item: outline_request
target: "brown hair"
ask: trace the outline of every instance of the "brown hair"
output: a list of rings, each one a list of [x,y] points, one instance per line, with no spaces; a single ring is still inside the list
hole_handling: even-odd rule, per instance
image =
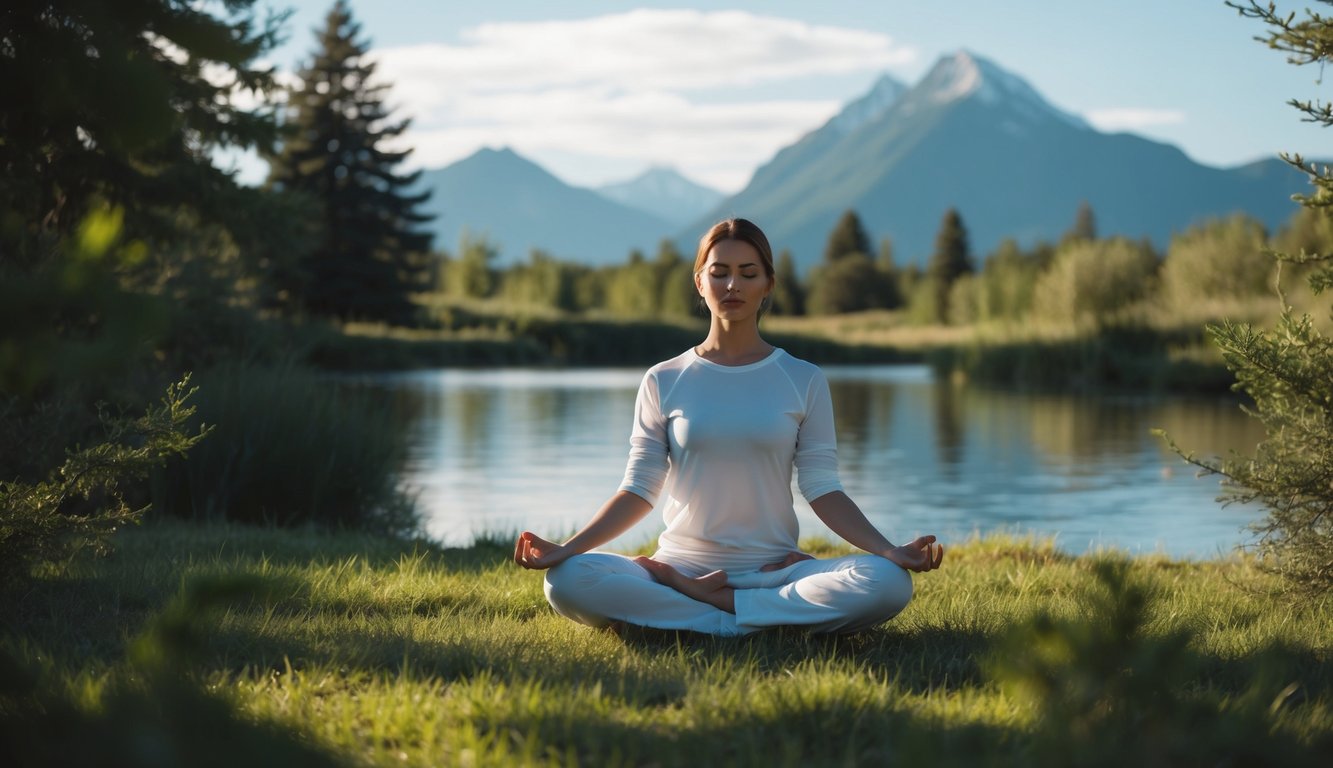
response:
[[[771,279],[775,276],[772,250],[767,238],[759,227],[749,220],[741,218],[730,218],[721,221],[711,227],[700,240],[694,265],[694,273],[698,274],[703,268],[709,253],[717,243],[726,240],[738,240],[752,245],[759,254],[766,275]]]

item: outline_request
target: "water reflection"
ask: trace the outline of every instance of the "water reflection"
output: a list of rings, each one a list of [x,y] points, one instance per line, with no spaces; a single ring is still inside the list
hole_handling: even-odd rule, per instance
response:
[[[1263,436],[1262,427],[1226,398],[1073,397],[978,390],[932,379],[926,368],[909,366],[826,367],[834,401],[844,485],[876,524],[895,540],[930,531],[953,537],[1000,529],[1056,536],[1062,547],[1075,553],[1097,545],[1202,557],[1228,551],[1246,539],[1242,527],[1258,515],[1257,510],[1217,505],[1217,479],[1201,479],[1149,432],[1154,426],[1166,429],[1179,443],[1203,455],[1250,451]],[[620,482],[640,370],[548,371],[512,370],[431,372],[372,378],[370,385],[397,403],[409,449],[402,481],[417,493],[432,535],[449,543],[465,543],[479,534],[530,529],[558,538],[582,525]],[[616,543],[627,546],[649,540],[661,530],[655,514]],[[798,510],[804,533],[829,535],[798,496]]]

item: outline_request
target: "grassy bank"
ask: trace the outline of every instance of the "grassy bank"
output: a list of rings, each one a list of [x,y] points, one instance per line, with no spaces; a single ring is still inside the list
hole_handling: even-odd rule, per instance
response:
[[[698,343],[708,332],[703,321],[659,321],[510,313],[498,308],[472,313],[472,327],[409,329],[353,323],[339,329],[325,328],[307,331],[307,358],[318,367],[333,370],[394,370],[436,367],[534,366],[646,366],[674,356]],[[889,339],[854,339],[807,331],[788,325],[795,330],[766,330],[765,337],[795,355],[822,364],[917,362],[924,359],[924,347],[901,347]]]
[[[451,551],[368,536],[158,522],[120,534],[114,556],[49,570],[26,588],[6,587],[2,649],[11,659],[0,679],[0,726],[20,758],[47,764],[78,753],[81,734],[99,738],[91,764],[230,764],[259,755],[299,764],[402,765],[696,765],[993,764],[1218,764],[1226,758],[1259,764],[1319,764],[1333,743],[1333,607],[1328,600],[1293,605],[1272,597],[1265,577],[1243,560],[1189,563],[1144,557],[1118,570],[1114,556],[1067,557],[1047,543],[997,538],[953,546],[945,570],[917,579],[917,598],[897,620],[851,638],[817,638],[783,630],[732,641],[645,631],[617,634],[586,629],[553,615],[541,595],[541,576],[510,565],[505,540]]]
[[[990,386],[1058,391],[1122,390],[1196,392],[1227,392],[1234,379],[1202,328],[1208,320],[1202,316],[1184,324],[1147,316],[1107,327],[1060,324],[979,323],[953,326],[916,324],[902,311],[873,311],[821,317],[766,317],[762,325],[765,337],[793,354],[820,364],[928,362],[943,374]],[[698,342],[707,331],[703,320],[638,320],[509,307],[491,300],[454,306],[437,327],[410,329],[363,324],[305,329],[307,358],[318,367],[335,370],[388,370],[436,367],[534,366],[645,366],[670,357]]]

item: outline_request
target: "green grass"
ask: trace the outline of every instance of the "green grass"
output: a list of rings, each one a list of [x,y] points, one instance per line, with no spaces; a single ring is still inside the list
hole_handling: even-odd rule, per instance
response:
[[[950,549],[944,570],[916,578],[917,596],[902,616],[871,631],[835,639],[779,630],[735,640],[636,629],[618,634],[588,629],[554,615],[542,596],[541,574],[519,570],[508,561],[509,543],[499,539],[451,550],[366,535],[156,522],[119,534],[114,555],[47,569],[27,585],[4,588],[1,648],[35,684],[26,690],[0,674],[0,733],[19,734],[17,754],[34,763],[56,763],[72,749],[79,731],[106,739],[102,763],[141,762],[144,742],[183,759],[155,764],[193,764],[201,751],[212,765],[283,754],[315,764],[390,765],[667,765],[1053,764],[1216,764],[1226,755],[1282,764],[1317,764],[1333,742],[1333,601],[1292,603],[1273,595],[1273,583],[1243,558],[1193,563],[1150,557],[1124,562],[1112,554],[1069,558],[1045,541],[999,537],[962,542]],[[238,732],[253,739],[217,741],[209,734]]]

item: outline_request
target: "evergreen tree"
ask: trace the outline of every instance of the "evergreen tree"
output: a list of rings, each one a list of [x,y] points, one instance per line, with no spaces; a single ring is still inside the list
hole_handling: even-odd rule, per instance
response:
[[[876,262],[876,267],[880,275],[880,284],[884,292],[879,305],[887,309],[895,309],[902,306],[904,302],[900,287],[901,274],[896,262],[894,248],[892,240],[886,236],[880,239],[879,253]]]
[[[9,0],[0,13],[0,229],[0,250],[5,259],[30,266],[51,256],[50,242],[73,233],[93,207],[106,203],[124,212],[126,235],[137,237],[174,233],[176,215],[184,208],[213,221],[226,221],[239,191],[229,176],[212,165],[212,151],[219,146],[260,147],[273,139],[275,126],[271,109],[245,110],[232,103],[232,89],[264,94],[273,86],[271,71],[254,63],[273,46],[282,16],[259,24],[252,10],[254,0],[226,2],[226,18],[215,17],[201,5],[170,0],[128,0],[113,5],[66,0]]]
[[[831,264],[841,258],[858,253],[868,257],[872,255],[870,241],[855,211],[848,209],[840,218],[831,231],[824,253],[824,263]]]
[[[1064,235],[1063,242],[1076,241],[1086,241],[1096,239],[1096,233],[1095,216],[1089,203],[1085,200],[1081,201],[1076,213],[1074,222],[1071,229]]]
[[[1261,502],[1268,515],[1252,527],[1260,536],[1258,550],[1263,564],[1286,577],[1291,586],[1306,593],[1326,594],[1333,590],[1333,434],[1333,340],[1320,333],[1309,315],[1297,316],[1286,301],[1275,329],[1265,330],[1229,320],[1208,330],[1237,379],[1236,388],[1254,399],[1253,413],[1266,424],[1267,437],[1252,457],[1237,457],[1221,462],[1192,460],[1224,476],[1224,488],[1232,500]],[[1333,60],[1333,20],[1306,10],[1304,19],[1252,2],[1244,5],[1228,3],[1243,16],[1263,21],[1270,28],[1263,40],[1272,48],[1287,52],[1292,63],[1324,65]],[[1333,216],[1333,171],[1306,163],[1298,154],[1282,157],[1308,174],[1316,191],[1297,199],[1324,217]],[[1316,294],[1333,285],[1333,254],[1276,254],[1280,263],[1309,264],[1308,282]],[[1333,104],[1293,100],[1292,104],[1310,120],[1324,126],[1333,125]]]
[[[303,192],[316,200],[321,212],[322,231],[318,243],[304,263],[304,284],[293,287],[310,311],[342,318],[362,317],[398,322],[410,321],[413,307],[407,295],[419,285],[422,269],[419,256],[429,249],[432,235],[417,228],[432,217],[416,211],[430,193],[408,193],[421,173],[399,174],[396,169],[412,151],[388,151],[383,145],[403,134],[411,120],[392,121],[384,103],[387,86],[374,82],[375,65],[366,58],[368,48],[345,0],[339,0],[328,14],[312,62],[300,72],[301,85],[291,94],[288,138],[273,161],[270,182],[278,188]]]
[[[945,213],[935,240],[934,250],[927,268],[927,276],[932,282],[935,295],[935,320],[946,324],[949,320],[949,297],[954,282],[964,274],[970,274],[974,271],[971,259],[967,235],[961,216],[956,209],[951,207]]]
[[[803,315],[805,311],[805,294],[795,267],[793,256],[788,249],[783,249],[778,256],[775,268],[775,283],[772,293],[772,312],[777,315]]]

